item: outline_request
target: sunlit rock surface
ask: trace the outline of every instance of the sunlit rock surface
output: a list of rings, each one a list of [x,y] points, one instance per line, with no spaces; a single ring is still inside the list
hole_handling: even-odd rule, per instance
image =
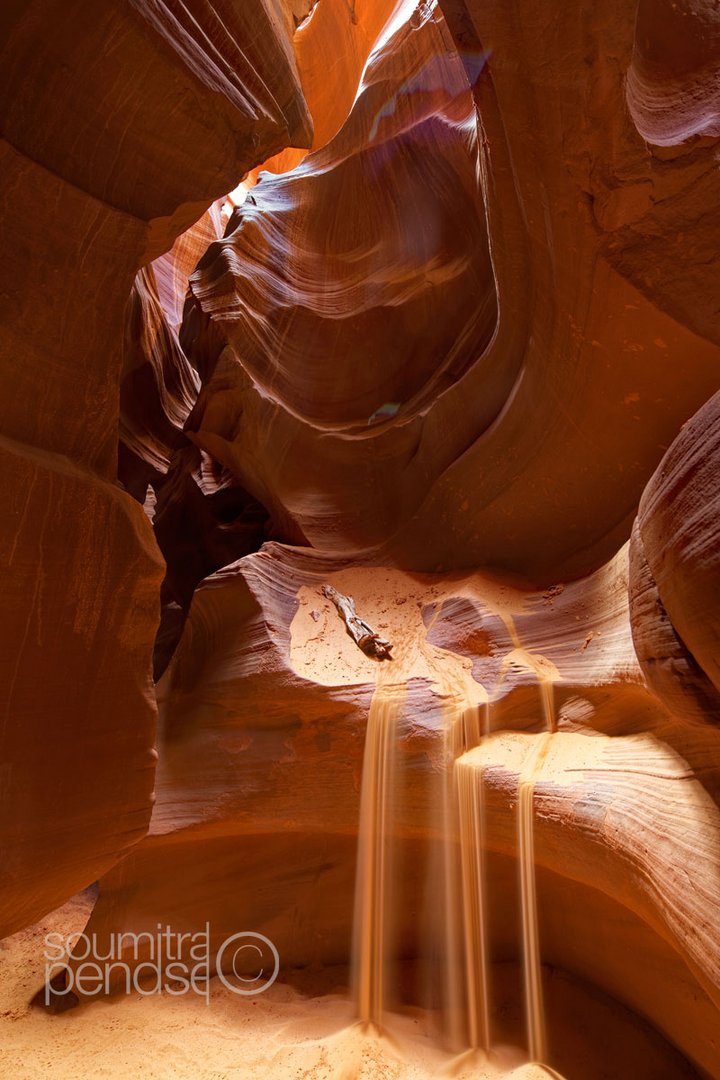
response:
[[[263,178],[231,221],[229,237],[210,248],[190,284],[205,315],[210,315],[218,362],[189,425],[193,440],[230,468],[272,512],[290,539],[306,540],[320,549],[363,549],[383,542],[425,494],[415,477],[426,479],[447,460],[449,446],[434,445],[434,462],[425,473],[419,446],[422,413],[469,367],[490,340],[495,326],[496,304],[479,181],[475,113],[464,70],[438,12],[405,5],[386,28],[364,71],[360,91],[346,123],[328,145],[308,156],[292,174]]]
[[[425,570],[480,565],[496,567],[537,583],[592,571],[627,538],[642,487],[682,423],[717,386],[715,279],[707,261],[716,244],[708,214],[719,198],[712,147],[699,147],[671,160],[651,155],[627,112],[623,89],[635,39],[632,10],[615,3],[568,21],[560,4],[517,15],[506,4],[450,4],[397,11],[370,56],[351,112],[337,134],[289,175],[264,177],[232,219],[228,238],[211,247],[190,282],[218,360],[189,425],[198,444],[231,468],[284,525],[286,535],[326,550],[363,552]]]
[[[199,387],[199,377],[189,363],[178,340],[177,331],[170,323],[162,304],[154,264],[139,270],[132,287],[127,312],[120,403],[120,437],[118,475],[126,489],[144,503],[148,483],[158,490],[168,470],[173,452],[188,444],[182,429],[196,400]]]
[[[720,987],[718,966],[720,926],[712,914],[717,910],[717,855],[720,842],[720,815],[716,803],[719,782],[717,733],[683,728],[652,718],[649,730],[640,732],[638,722],[617,710],[600,733],[593,724],[576,732],[562,725],[556,734],[543,736],[499,732],[461,759],[461,768],[471,770],[483,789],[486,841],[490,850],[511,857],[517,852],[516,804],[519,782],[540,739],[544,741],[534,787],[534,849],[538,878],[542,949],[544,961],[581,974],[585,964],[595,983],[651,1021],[700,1066],[716,1076],[720,1067],[714,1036]],[[502,871],[491,885],[499,907],[499,938],[512,948],[514,928],[502,906]]]
[[[630,110],[640,133],[651,143],[663,146],[677,145],[695,136],[720,136],[720,90],[718,86],[720,71],[720,23],[715,5],[704,0],[639,0],[632,63],[628,76],[627,92]]]
[[[120,929],[152,932],[158,922],[191,929],[209,920],[216,946],[241,923],[270,936],[288,966],[346,961],[349,955],[363,746],[368,715],[379,699],[398,702],[394,824],[395,906],[387,911],[398,956],[417,955],[430,971],[443,917],[443,878],[427,878],[441,823],[443,761],[461,751],[473,715],[488,738],[460,759],[459,766],[476,770],[486,792],[491,906],[496,961],[518,957],[514,786],[528,750],[544,739],[550,748],[536,781],[537,844],[545,958],[597,984],[655,1025],[689,1057],[714,1073],[720,1065],[709,1041],[717,1013],[719,923],[701,914],[716,889],[712,854],[720,841],[718,807],[720,733],[671,720],[646,689],[632,650],[628,615],[626,551],[588,580],[530,595],[478,575],[420,576],[374,567],[339,568],[332,560],[269,544],[261,551],[213,575],[197,590],[181,644],[162,685],[157,802],[150,833],[119,868],[106,876],[88,928],[103,940]],[[359,613],[393,643],[394,661],[382,665],[360,653],[321,587],[327,581],[355,598]],[[604,953],[591,944],[604,904],[612,914],[616,945],[603,931]],[[422,978],[408,993],[422,997]]]
[[[151,808],[156,709],[151,681],[152,641],[157,628],[162,563],[145,514],[116,484],[121,362],[127,300],[138,267],[159,256],[252,166],[290,143],[308,144],[312,135],[289,38],[293,25],[289,10],[280,19],[273,4],[195,3],[64,4],[38,1],[4,10],[0,86],[3,259],[0,274],[0,432],[3,442],[3,690],[1,832],[0,934],[28,924],[98,876],[146,830]],[[164,406],[159,442],[150,444],[140,409],[134,440],[162,458],[188,412],[190,374],[173,355],[174,338],[163,322],[163,294],[151,289],[148,269],[143,294],[135,293],[136,316],[158,402]]]
[[[720,550],[717,511],[720,446],[720,395],[715,395],[685,426],[664,457],[644,492],[633,536],[631,587],[634,641],[639,658],[651,686],[673,711],[690,719],[720,722],[720,668],[718,660]]]
[[[324,0],[313,8],[311,17],[302,22],[294,36],[293,42],[303,93],[313,120],[313,149],[322,148],[335,136],[351,111],[366,63],[387,25],[392,26],[391,18],[397,10],[401,19],[409,10],[403,0],[354,0],[350,5],[344,0]],[[256,182],[260,171],[279,173],[290,171],[305,157],[306,150],[288,149],[262,163],[261,167],[250,172],[248,183]]]

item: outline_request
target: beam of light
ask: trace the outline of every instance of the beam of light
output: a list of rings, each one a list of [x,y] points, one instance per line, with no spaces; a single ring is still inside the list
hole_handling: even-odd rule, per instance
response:
[[[380,107],[376,113],[369,134],[368,141],[372,143],[377,136],[382,119],[394,116],[399,100],[417,93],[427,93],[441,91],[446,88],[446,68],[441,57],[431,55],[419,69],[411,74]],[[486,65],[491,55],[491,50],[462,50],[458,55],[463,66],[470,87],[472,88]]]

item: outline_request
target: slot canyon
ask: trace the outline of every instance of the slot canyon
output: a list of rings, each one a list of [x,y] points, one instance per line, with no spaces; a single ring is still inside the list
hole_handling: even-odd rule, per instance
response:
[[[704,0],[9,0],[0,10],[0,220],[0,456],[3,462],[0,777],[0,1077],[10,1080],[423,1080],[430,1077],[488,1080],[720,1080],[720,4]]]

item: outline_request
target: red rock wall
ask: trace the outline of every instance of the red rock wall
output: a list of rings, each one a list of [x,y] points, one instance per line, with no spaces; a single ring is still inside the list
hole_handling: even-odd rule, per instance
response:
[[[644,491],[632,539],[631,584],[631,606],[635,647],[650,685],[673,712],[688,719],[716,723],[720,720],[720,669],[717,644],[720,633],[720,607],[717,600],[720,581],[720,540],[717,511],[720,468],[720,395],[716,395],[699,410],[674,441]]]
[[[680,426],[717,386],[718,338],[715,263],[718,186],[713,147],[700,144],[675,149],[647,146],[626,108],[625,86],[637,47],[632,8],[615,1],[568,20],[560,3],[521,12],[505,4],[447,3],[419,14],[408,5],[402,30],[382,38],[368,63],[351,113],[334,138],[286,176],[265,177],[233,219],[230,236],[211,247],[190,284],[206,320],[205,349],[223,354],[190,422],[196,442],[224,464],[283,522],[285,534],[327,550],[375,552],[377,557],[426,569],[484,565],[537,582],[587,573],[603,562],[627,536],[644,485]],[[448,29],[459,50],[481,116],[477,127],[462,74],[448,51]]]
[[[125,4],[38,0],[4,7],[2,14],[0,186],[4,245],[0,282],[0,431],[3,461],[3,615],[0,648],[3,666],[1,815],[3,882],[0,892],[0,934],[28,924],[104,872],[147,829],[153,789],[155,705],[149,672],[163,566],[145,514],[116,484],[120,370],[126,304],[137,268],[159,255],[249,168],[291,142],[309,144],[312,129],[299,86],[286,23],[272,4],[198,0],[190,5],[152,0]]]
[[[323,549],[359,549],[377,546],[393,533],[427,491],[420,485],[446,464],[452,447],[435,442],[426,461],[419,444],[423,416],[473,362],[494,334],[496,306],[480,188],[474,110],[464,71],[440,16],[428,10],[414,17],[409,4],[369,60],[353,110],[335,138],[288,175],[263,179],[233,218],[230,236],[211,247],[190,283],[218,352],[227,345],[190,423],[195,442],[229,467],[282,523],[287,535]],[[482,402],[481,413],[491,411],[494,403]]]
[[[391,871],[396,904],[384,912],[393,923],[396,955],[424,958],[442,930],[442,905],[425,875],[441,813],[441,782],[447,732],[474,698],[491,736],[460,760],[485,768],[485,836],[491,851],[512,864],[488,867],[494,957],[516,957],[516,800],[522,762],[543,735],[542,674],[549,678],[558,731],[536,788],[536,841],[545,959],[596,983],[657,1027],[712,1075],[720,1075],[720,1059],[712,1041],[720,998],[718,883],[711,868],[719,847],[720,731],[670,719],[645,686],[631,647],[625,550],[594,576],[561,589],[526,595],[477,575],[425,576],[375,567],[348,567],[318,554],[271,545],[209,577],[197,590],[179,649],[159,689],[161,716],[157,800],[149,835],[104,880],[86,932],[96,934],[101,947],[122,929],[154,934],[158,923],[191,931],[210,922],[213,950],[242,925],[268,935],[280,952],[286,978],[295,965],[347,963],[350,949],[363,752],[371,700],[384,679],[399,697]],[[382,672],[358,650],[320,587],[329,580],[355,598],[361,615],[393,642],[397,659]],[[410,991],[421,1002],[424,984],[419,978]]]

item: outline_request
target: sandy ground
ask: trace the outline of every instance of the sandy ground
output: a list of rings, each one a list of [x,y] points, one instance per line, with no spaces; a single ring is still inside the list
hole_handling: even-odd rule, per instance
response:
[[[201,996],[133,995],[95,1001],[56,1016],[29,1004],[44,982],[44,937],[53,930],[67,935],[84,929],[95,899],[89,889],[37,924],[0,943],[0,1080],[85,1080],[139,1078],[154,1080],[421,1080],[449,1075],[462,1080],[537,1080],[558,1074],[545,1067],[524,1064],[522,1050],[496,1050],[491,1061],[478,1054],[454,1059],[439,1050],[430,1014],[417,1009],[393,1019],[389,1034],[382,1037],[360,1028],[347,993],[347,971],[295,974],[291,985],[278,981],[263,994],[250,998],[238,996],[216,979],[211,981],[208,1000]],[[695,1075],[653,1031],[617,1004],[559,976],[547,989],[553,1029],[562,1033],[556,1044],[566,1080],[677,1080]],[[361,575],[334,575],[333,584],[354,594],[362,617],[399,647],[397,661],[383,667],[379,683],[403,682],[413,675],[430,679],[445,696],[477,704],[488,697],[471,676],[471,661],[430,645],[422,618],[423,605],[435,603],[439,612],[443,594],[433,586],[389,570]],[[379,668],[352,643],[332,604],[316,590],[301,590],[299,608],[292,627],[292,661],[297,673],[331,685],[373,682]],[[599,740],[565,734],[544,737],[543,769],[563,773],[565,749],[571,748],[576,769],[596,760]],[[523,1041],[522,988],[510,985],[498,997],[492,1025],[507,1043]],[[514,591],[499,587],[482,598],[512,631],[512,617],[522,607]],[[515,736],[504,740],[508,767],[522,767],[529,736]],[[519,665],[530,667],[541,681],[552,682],[556,674],[518,646],[512,654]],[[471,753],[482,756],[489,743]],[[502,975],[494,970],[495,990]]]
[[[0,1076],[9,1080],[92,1080],[124,1078],[210,1080],[374,1080],[425,1080],[428,1076],[448,1075],[488,1080],[507,1076],[535,1080],[554,1074],[531,1065],[508,1070],[474,1058],[452,1060],[441,1054],[427,1033],[423,1015],[401,1017],[391,1039],[364,1033],[353,1021],[353,1009],[344,991],[312,997],[279,982],[255,998],[240,998],[212,979],[209,1001],[193,995],[175,998],[160,995],[121,997],[110,1002],[99,1000],[56,1016],[28,1004],[43,982],[43,939],[51,931],[70,933],[83,929],[94,898],[88,890],[36,925],[0,942]]]
[[[291,625],[291,665],[297,674],[319,685],[336,686],[372,683],[381,677],[403,683],[410,677],[426,678],[433,682],[443,682],[447,667],[453,669],[453,677],[472,701],[479,703],[487,698],[485,691],[471,676],[472,663],[469,659],[434,646],[427,641],[428,628],[423,621],[423,608],[434,604],[438,614],[445,597],[473,592],[468,584],[439,583],[390,568],[365,567],[340,571],[329,575],[328,580],[339,592],[351,595],[355,602],[358,615],[394,647],[392,663],[381,663],[364,655],[351,638],[333,603],[323,596],[320,587],[301,587],[297,593],[298,608]],[[508,619],[522,610],[524,595],[504,586],[487,583],[481,598],[486,608]]]
[[[0,1079],[5,1080],[129,1080],[403,1080],[426,1080],[430,1077],[452,1077],[458,1080],[619,1080],[688,1080],[696,1075],[671,1049],[622,1008],[561,977],[547,987],[556,1021],[562,1015],[564,1076],[546,1067],[523,1064],[523,1052],[507,1045],[495,1049],[491,1062],[478,1054],[452,1058],[440,1050],[434,1038],[431,1015],[418,1009],[393,1018],[389,1037],[370,1034],[353,1022],[354,1011],[344,986],[333,987],[332,979],[346,983],[347,971],[306,973],[288,985],[278,981],[262,995],[242,999],[213,978],[209,997],[129,996],[95,1001],[58,1015],[30,1006],[31,997],[43,985],[44,935],[55,930],[67,934],[83,929],[95,898],[88,890],[34,926],[0,942]],[[492,1022],[510,1034],[521,1021],[521,993],[518,985],[508,985]]]

